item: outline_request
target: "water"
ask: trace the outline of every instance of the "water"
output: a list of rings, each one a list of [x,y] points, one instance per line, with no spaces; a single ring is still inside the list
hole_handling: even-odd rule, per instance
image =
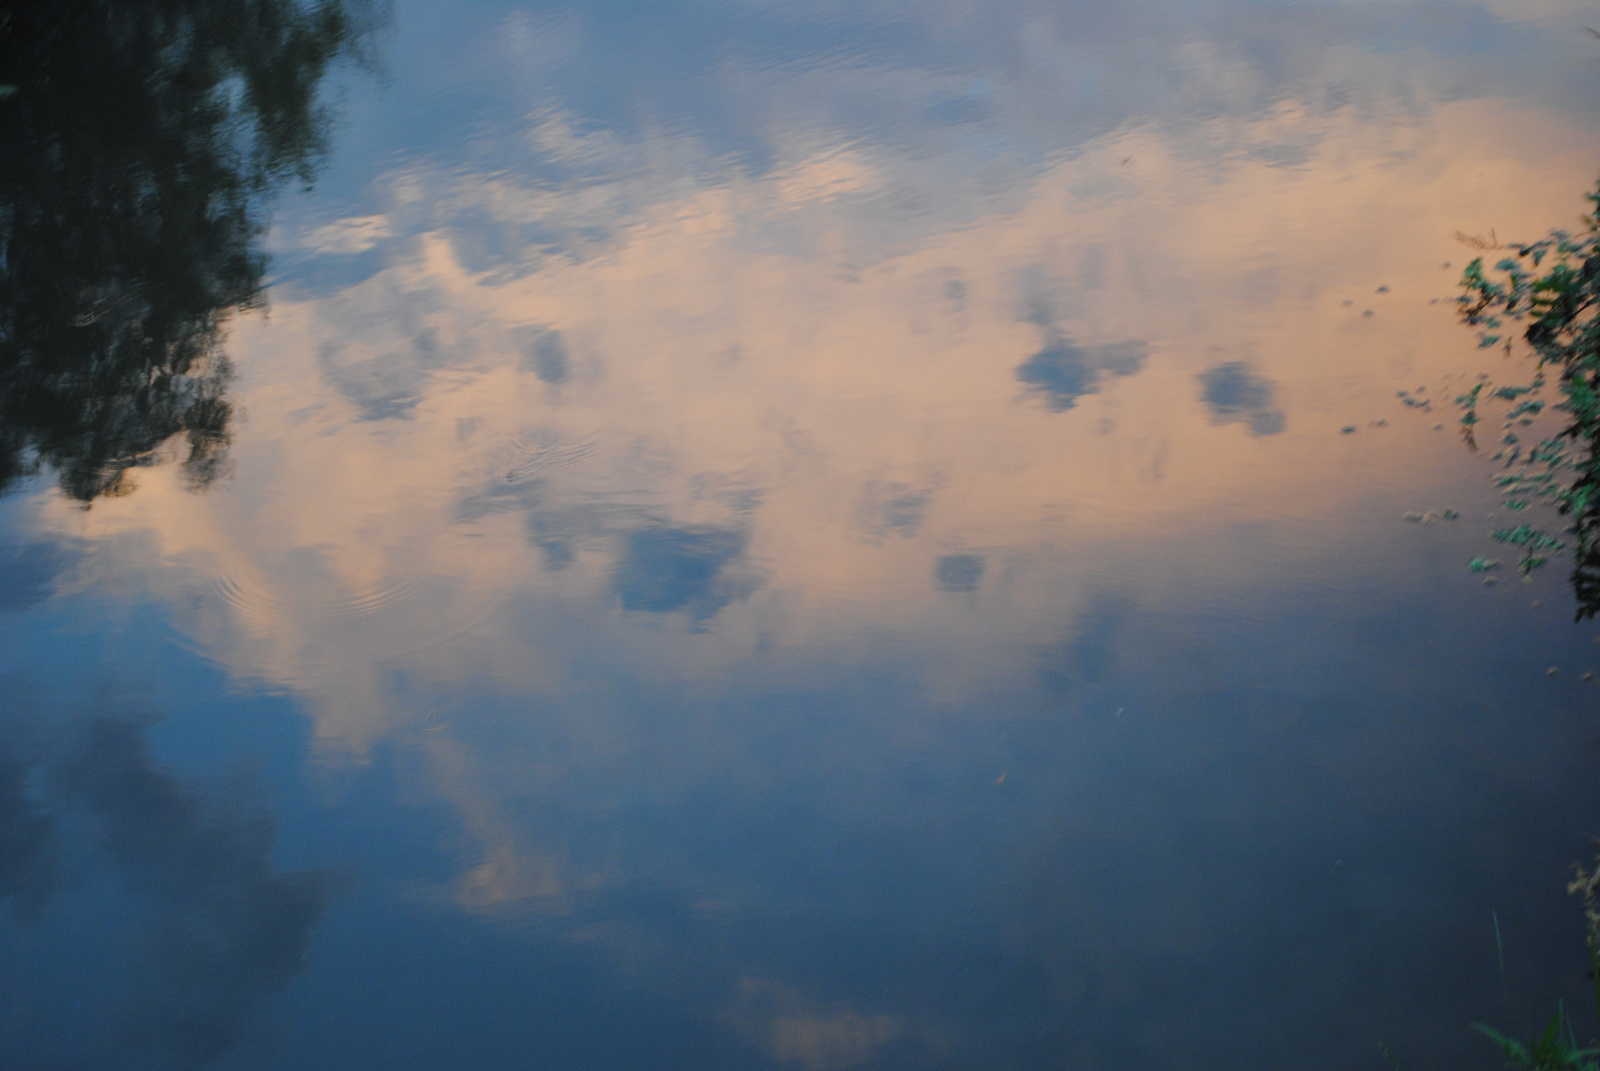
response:
[[[1596,627],[1577,623],[1563,570],[1470,572],[1492,529],[1516,522],[1488,478],[1499,466],[1461,441],[1451,400],[1484,372],[1509,384],[1529,369],[1476,346],[1451,305],[1473,236],[1504,242],[1574,224],[1596,170],[1600,52],[1576,3],[994,3],[457,5],[405,0],[306,36],[328,55],[326,155],[307,123],[241,161],[192,96],[139,97],[175,69],[90,21],[53,37],[26,20],[5,45],[6,194],[16,228],[7,257],[6,498],[0,500],[0,644],[6,751],[0,782],[0,1052],[13,1068],[1353,1068],[1496,1065],[1496,1051],[1467,1027],[1590,1007],[1580,913],[1563,885],[1599,824]],[[243,60],[271,53],[247,19],[209,28]],[[291,93],[264,114],[305,118]]]

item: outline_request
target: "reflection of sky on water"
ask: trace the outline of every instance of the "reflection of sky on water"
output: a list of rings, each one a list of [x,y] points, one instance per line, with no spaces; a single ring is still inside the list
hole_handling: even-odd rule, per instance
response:
[[[49,696],[25,720],[47,726],[124,681],[169,720],[119,740],[128,783],[168,802],[168,850],[131,864],[108,809],[10,773],[50,764],[20,757],[0,771],[0,845],[36,843],[35,812],[117,831],[77,864],[82,891],[3,933],[28,953],[5,979],[0,1014],[36,1033],[66,1013],[17,1011],[27,970],[64,995],[89,955],[46,969],[50,948],[106,927],[117,872],[158,934],[186,903],[213,929],[220,984],[195,1009],[240,1067],[635,1066],[1242,1066],[1264,1050],[1343,1068],[1377,1051],[1472,1053],[1465,1022],[1494,1012],[1492,909],[1506,921],[1513,978],[1536,993],[1577,992],[1582,949],[1559,886],[1593,824],[1591,694],[1575,678],[1596,649],[1567,626],[1559,575],[1485,590],[1464,568],[1494,501],[1438,414],[1397,410],[1394,391],[1474,372],[1446,302],[1465,252],[1452,231],[1531,235],[1574,216],[1592,161],[1594,72],[1567,5],[1034,6],[399,7],[384,86],[351,86],[346,131],[321,192],[279,213],[271,314],[237,321],[229,342],[242,414],[229,482],[196,496],[170,466],[140,472],[137,492],[83,510],[42,491],[6,502],[0,614],[11,669]],[[256,753],[280,791],[280,856],[258,808],[202,813],[189,780]],[[273,914],[279,962],[234,972],[251,904]],[[1447,500],[1468,515],[1459,526],[1405,526],[1400,513]],[[178,844],[201,828],[227,867]],[[317,864],[357,874],[339,900]],[[268,1004],[308,935],[307,967]],[[154,989],[181,1004],[181,962]],[[18,862],[0,894],[35,880]]]
[[[1218,423],[1238,422],[1247,424],[1255,434],[1266,435],[1277,434],[1283,430],[1285,422],[1283,411],[1271,407],[1274,391],[1271,382],[1251,373],[1247,364],[1240,362],[1225,362],[1200,374],[1199,379],[1203,387],[1202,400]]]

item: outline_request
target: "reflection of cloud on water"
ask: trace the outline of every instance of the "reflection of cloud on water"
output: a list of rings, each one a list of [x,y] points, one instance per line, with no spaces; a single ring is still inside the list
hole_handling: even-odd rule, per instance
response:
[[[872,481],[866,485],[864,507],[866,527],[874,536],[881,537],[891,532],[907,538],[916,537],[919,533],[934,487],[915,487],[898,481]]]
[[[1081,346],[1064,337],[1052,341],[1017,368],[1016,376],[1032,390],[1044,396],[1051,412],[1062,412],[1072,408],[1083,395],[1097,393],[1106,377],[1132,376],[1144,365],[1148,350],[1143,341],[1129,341],[1091,346]]]
[[[935,571],[935,581],[940,590],[952,592],[968,592],[976,590],[984,569],[985,562],[982,556],[967,554],[952,554],[939,557]]]
[[[863,1014],[844,1004],[825,1005],[784,984],[768,980],[747,978],[741,982],[724,1014],[735,1030],[766,1050],[779,1062],[796,1064],[808,1071],[839,1071],[869,1063],[908,1030],[902,1018],[886,1014]]]
[[[277,870],[272,863],[274,820],[237,796],[198,791],[156,765],[140,725],[98,716],[77,725],[39,771],[15,757],[0,756],[0,897],[14,897],[34,926],[76,925],[81,902],[56,896],[63,890],[52,856],[92,861],[118,877],[116,922],[120,931],[141,937],[124,974],[101,961],[95,969],[110,978],[126,977],[125,989],[113,995],[100,1037],[12,1037],[0,1042],[28,1046],[24,1051],[55,1051],[90,1040],[126,1058],[152,1058],[174,1068],[200,1068],[231,1049],[246,1018],[301,970],[311,936],[333,891],[331,877],[323,872]],[[59,816],[44,812],[24,792],[41,774]],[[26,983],[28,969],[58,970],[15,959],[0,970],[0,981]],[[84,843],[81,816],[89,819],[94,845]],[[107,950],[123,947],[119,936],[102,935]],[[98,991],[85,979],[85,993]]]
[[[177,628],[237,678],[288,688],[304,701],[320,737],[359,750],[417,715],[418,693],[505,695],[505,717],[462,708],[433,734],[421,779],[460,817],[467,839],[453,902],[477,910],[573,918],[612,862],[629,909],[700,883],[739,921],[772,893],[739,887],[787,874],[748,844],[783,854],[805,828],[824,861],[794,900],[838,903],[829,881],[861,824],[881,823],[899,846],[972,813],[963,802],[947,817],[904,814],[907,789],[928,762],[985,734],[951,723],[1012,715],[947,699],[1005,677],[1015,649],[1045,650],[1043,683],[1059,694],[1112,678],[1129,635],[1123,607],[1098,603],[1063,629],[1105,570],[1157,561],[1144,584],[1178,587],[1196,559],[1209,569],[1194,586],[1231,581],[1238,558],[1215,558],[1205,531],[1226,501],[1227,522],[1257,519],[1347,493],[1350,466],[1315,455],[1276,468],[1238,466],[1246,436],[1208,433],[1180,340],[1279,331],[1304,367],[1262,369],[1259,381],[1298,384],[1348,351],[1351,380],[1386,369],[1393,347],[1318,315],[1323,289],[1401,262],[1480,194],[1449,159],[1478,142],[1569,144],[1535,129],[1497,141],[1507,123],[1476,111],[1429,117],[1403,129],[1409,159],[1374,146],[1349,110],[1194,125],[1195,143],[1261,145],[1196,178],[1188,158],[1148,129],[1128,126],[1067,156],[1021,150],[1038,170],[1018,181],[1003,143],[984,155],[1005,180],[973,190],[947,179],[926,155],[822,136],[759,173],[716,166],[689,138],[621,143],[541,122],[529,133],[597,178],[586,186],[421,164],[391,181],[376,277],[331,297],[279,300],[271,326],[240,325],[250,418],[236,482],[199,501],[156,479],[138,499],[55,514],[60,528],[82,527],[105,552],[105,571],[146,579],[136,597],[169,599]],[[738,1030],[780,1061],[814,1069],[884,1063],[911,1030],[902,1016],[770,982],[738,988],[728,1013]],[[661,860],[623,831],[699,849],[739,821],[696,805],[728,798],[728,784],[755,784],[745,799],[781,812],[750,841],[728,838],[737,873],[715,875],[716,860]],[[1015,268],[1046,263],[1049,276],[1091,291],[1018,324]],[[815,698],[840,665],[892,666],[892,679],[857,708]],[[1261,88],[1203,48],[1185,58],[1215,76],[1211,107]],[[1295,155],[1272,146],[1334,146],[1324,171],[1259,167]],[[1085,77],[1043,36],[1023,63]],[[1241,273],[1305,299],[1240,303]],[[941,842],[937,873],[979,869],[972,856]],[[787,806],[797,784],[826,786],[812,812]],[[704,703],[705,694],[749,683],[750,702]],[[984,93],[984,113],[1000,123],[1014,103]],[[1159,494],[1133,485],[1145,473],[1166,473]],[[1255,396],[1236,390],[1210,400],[1229,407]],[[758,562],[766,583],[755,591],[743,571]],[[1042,124],[1062,111],[1040,93]]]
[[[567,344],[560,331],[544,328],[530,328],[525,333],[522,367],[532,371],[543,381],[554,385],[564,383],[569,376],[570,366]]]
[[[88,723],[55,770],[55,781],[65,796],[96,819],[103,851],[134,892],[153,898],[158,907],[149,957],[140,972],[142,984],[126,1013],[127,1029],[140,1048],[160,1053],[183,1067],[198,1067],[217,1058],[231,1046],[246,1012],[283,987],[301,969],[309,940],[330,895],[330,877],[318,872],[284,873],[272,867],[272,821],[258,814],[232,812],[188,788],[156,766],[136,725],[98,718]]]
[[[31,770],[18,758],[0,750],[0,901],[10,900],[18,915],[26,919],[36,914],[48,900],[55,880],[55,861],[50,848],[50,838],[55,822],[52,816],[42,813],[28,794]]]
[[[1279,513],[1352,492],[1347,466],[1333,455],[1295,453],[1295,466],[1249,467],[1250,439],[1204,433],[1216,411],[1195,406],[1194,373],[1171,355],[1252,335],[1275,360],[1212,392],[1262,431],[1276,409],[1259,384],[1293,384],[1339,362],[1349,380],[1386,367],[1391,354],[1314,298],[1382,269],[1398,295],[1440,285],[1397,269],[1422,245],[1476,222],[1465,207],[1483,198],[1482,183],[1448,161],[1479,158],[1487,125],[1545,145],[1569,143],[1549,121],[1446,106],[1418,121],[1400,158],[1351,111],[1271,117],[1271,125],[1312,125],[1336,161],[1306,170],[1269,168],[1228,156],[1199,188],[1175,150],[1146,129],[1126,128],[1018,181],[1003,212],[943,231],[917,212],[918,235],[872,250],[857,227],[866,196],[882,214],[899,165],[891,148],[851,147],[871,168],[877,193],[852,193],[825,138],[761,175],[684,166],[693,143],[611,144],[596,132],[597,172],[628,189],[567,188],[412,163],[381,185],[395,196],[383,213],[396,235],[377,274],[322,298],[279,296],[269,321],[242,320],[231,341],[250,424],[233,482],[202,497],[186,495],[165,468],[146,471],[141,492],[82,513],[48,506],[48,524],[94,545],[99,590],[150,591],[170,600],[184,635],[238,678],[291,689],[308,702],[320,738],[361,749],[411,715],[382,682],[403,666],[452,680],[463,658],[513,689],[553,690],[603,652],[640,672],[704,673],[752,658],[755,634],[796,652],[815,642],[848,653],[860,637],[894,635],[952,652],[940,671],[984,673],[991,657],[969,632],[985,624],[947,596],[939,560],[950,548],[986,546],[1014,580],[984,572],[1015,634],[1045,644],[1062,608],[1082,601],[1082,548],[1167,543],[1174,509],[1200,532],[1223,521],[1207,504],[1229,500],[1228,517]],[[434,192],[469,198],[488,226],[523,220],[602,235],[605,255],[545,256],[503,271],[474,271],[455,230],[436,228]],[[1232,264],[1306,296],[1260,319]],[[1432,323],[1397,313],[1384,326],[1392,345],[1430,354]],[[816,157],[814,196],[791,202],[776,187]],[[528,620],[564,619],[530,659]],[[1081,194],[1109,175],[1138,197]],[[1530,200],[1565,181],[1556,169],[1533,178]],[[741,627],[695,632],[712,614]],[[1017,406],[1018,378],[1043,404]],[[1104,384],[1137,371],[1137,392]],[[1258,268],[1269,240],[1285,262]],[[644,615],[685,617],[683,630]]]
[[[277,290],[271,321],[242,320],[230,341],[250,422],[233,483],[197,500],[153,470],[140,494],[46,522],[91,539],[127,592],[170,599],[179,629],[238,678],[290,689],[307,700],[320,736],[362,746],[409,717],[381,682],[403,666],[454,679],[469,636],[489,675],[514,689],[555,689],[599,650],[645,672],[702,674],[754,656],[743,638],[758,631],[779,647],[854,652],[857,637],[892,635],[953,652],[974,667],[986,660],[938,559],[952,548],[992,547],[981,583],[1018,634],[1045,644],[1061,608],[1081,601],[1080,548],[1167,540],[1174,510],[1203,530],[1223,500],[1234,518],[1326,502],[1348,489],[1346,466],[1328,455],[1251,469],[1246,435],[1211,435],[1184,352],[1258,333],[1272,361],[1248,374],[1298,400],[1328,396],[1300,388],[1309,370],[1340,365],[1351,380],[1388,365],[1389,350],[1321,312],[1319,295],[1381,269],[1397,295],[1441,284],[1392,270],[1454,227],[1481,228],[1467,206],[1493,202],[1524,147],[1575,144],[1560,123],[1483,104],[1444,106],[1394,122],[1348,106],[1220,107],[1230,88],[1253,102],[1263,91],[1227,53],[1184,41],[1179,72],[1217,90],[1185,131],[1129,123],[1054,156],[1026,137],[1053,108],[1022,121],[1007,87],[850,67],[839,91],[916,95],[916,108],[961,94],[987,100],[986,149],[852,137],[829,126],[777,126],[761,166],[727,158],[683,130],[609,129],[554,110],[537,113],[520,133],[539,166],[490,168],[413,158],[375,183],[371,200],[317,242],[373,257],[375,274],[326,294]],[[1027,77],[1050,89],[1072,38],[1036,37]],[[1264,168],[1239,145],[1310,145],[1314,168]],[[688,550],[632,535],[653,529],[741,533],[737,555],[716,539]],[[694,481],[738,472],[751,505],[711,501]],[[552,614],[587,626],[558,628],[532,660],[525,621]],[[1531,204],[1567,182],[1558,160],[1522,185]],[[1398,347],[1424,339],[1426,324],[1397,312],[1386,328]],[[1256,278],[1299,296],[1257,319]],[[760,563],[761,589],[729,594],[736,563]],[[677,629],[711,612],[751,629]],[[1282,432],[1283,455],[1312,423],[1297,412]],[[987,168],[977,185],[928,161]],[[1259,431],[1276,407],[1240,410]],[[377,609],[357,617],[327,611],[334,604]]]
[[[1051,692],[1066,694],[1100,683],[1111,675],[1117,664],[1120,635],[1133,609],[1124,597],[1102,593],[1095,596],[1073,624],[1070,636],[1046,649],[1040,673],[1041,683]]]
[[[710,618],[735,598],[746,597],[754,585],[751,579],[733,577],[726,569],[745,552],[748,537],[740,531],[707,528],[689,529],[658,526],[629,533],[613,585],[624,609],[660,613],[686,611],[696,622]]]
[[[368,251],[379,243],[393,236],[392,228],[383,216],[351,217],[318,227],[305,235],[301,242],[304,247],[321,254],[328,255],[350,256]]]
[[[1271,435],[1283,432],[1285,425],[1285,415],[1281,409],[1273,408],[1274,390],[1272,382],[1251,372],[1248,365],[1242,362],[1227,362],[1207,370],[1198,377],[1202,387],[1202,400],[1211,412],[1213,423],[1244,423],[1257,435]]]
[[[571,911],[577,894],[597,885],[593,875],[581,873],[564,851],[530,844],[506,810],[503,800],[485,790],[469,750],[443,732],[424,741],[421,749],[430,783],[449,803],[465,835],[460,846],[461,872],[445,891],[456,905],[477,913],[521,912],[542,915],[556,915]]]
[[[51,542],[36,542],[16,546],[0,548],[0,610],[21,610],[42,601],[52,593],[57,575],[62,572],[67,563],[67,557],[60,547]]]

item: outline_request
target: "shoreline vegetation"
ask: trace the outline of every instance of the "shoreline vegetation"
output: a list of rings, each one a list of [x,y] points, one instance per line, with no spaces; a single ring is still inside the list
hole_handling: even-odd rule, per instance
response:
[[[1505,1067],[1522,1071],[1600,1071],[1600,1039],[1583,1046],[1579,1043],[1572,1019],[1563,1004],[1558,1003],[1555,1013],[1542,1030],[1537,1032],[1525,1042],[1510,1035],[1509,1028],[1500,1030],[1480,1022],[1473,1023],[1472,1028],[1490,1040],[1504,1053]],[[1600,857],[1590,871],[1580,865],[1574,865],[1575,878],[1568,884],[1568,893],[1582,895],[1586,943],[1589,955],[1589,971],[1595,1002],[1596,1022],[1600,1024]],[[1502,981],[1503,1021],[1510,1024],[1510,998],[1504,991],[1505,962],[1497,915],[1494,919],[1496,947]],[[1385,1048],[1384,1053],[1392,1068],[1398,1066]]]
[[[1505,254],[1489,268],[1483,255],[1476,256],[1464,269],[1458,301],[1463,322],[1479,332],[1479,349],[1501,348],[1508,358],[1513,355],[1518,337],[1537,361],[1529,382],[1491,387],[1486,375],[1471,389],[1456,398],[1464,441],[1475,451],[1485,415],[1480,407],[1492,400],[1507,403],[1494,459],[1504,463],[1494,482],[1507,495],[1506,508],[1517,512],[1542,499],[1567,518],[1573,562],[1570,580],[1576,600],[1576,620],[1592,619],[1600,609],[1600,221],[1600,184],[1585,196],[1594,212],[1580,217],[1584,229],[1575,233],[1557,230],[1537,242],[1505,244]],[[1519,552],[1518,567],[1525,575],[1568,548],[1567,542],[1533,524],[1523,523],[1493,531],[1491,538]],[[1547,407],[1542,395],[1552,376],[1561,399],[1548,409],[1567,414],[1566,427],[1532,444],[1520,441]],[[1480,557],[1468,566],[1478,572],[1493,567]]]
[[[1468,241],[1481,249],[1503,249],[1506,253],[1489,268],[1483,255],[1476,256],[1463,271],[1459,304],[1462,321],[1479,332],[1479,349],[1501,348],[1508,359],[1514,354],[1518,337],[1537,361],[1529,382],[1492,388],[1485,374],[1472,389],[1456,398],[1464,441],[1479,450],[1480,404],[1491,399],[1507,403],[1494,459],[1504,463],[1494,482],[1507,496],[1506,509],[1520,510],[1541,499],[1568,519],[1577,622],[1600,613],[1600,183],[1584,196],[1591,206],[1578,233],[1556,230],[1537,242],[1500,244],[1497,239]],[[1560,1004],[1546,1026],[1525,1042],[1480,1022],[1472,1026],[1502,1050],[1507,1067],[1535,1071],[1600,1071],[1600,1040],[1581,1046],[1567,1009]],[[1600,860],[1587,869],[1576,864],[1568,893],[1581,895],[1597,1025],[1600,1029]],[[1569,547],[1567,543],[1535,525],[1525,523],[1493,532],[1491,538],[1520,551],[1519,569],[1525,574]],[[1567,415],[1566,427],[1530,446],[1521,442],[1517,431],[1533,426],[1547,405],[1540,397],[1552,377],[1561,399],[1549,408]],[[1497,917],[1495,933],[1503,980],[1504,960]],[[1468,565],[1476,572],[1492,567],[1481,556]]]

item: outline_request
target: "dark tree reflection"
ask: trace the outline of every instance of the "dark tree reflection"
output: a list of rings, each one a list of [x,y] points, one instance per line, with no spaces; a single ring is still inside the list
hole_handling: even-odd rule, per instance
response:
[[[325,149],[327,118],[317,91],[332,63],[357,56],[374,11],[360,0],[325,0],[315,6],[277,0],[0,0],[0,208],[0,490],[47,464],[68,496],[84,501],[129,490],[128,469],[152,463],[162,445],[180,435],[186,475],[195,486],[207,485],[225,468],[230,432],[229,365],[219,345],[222,325],[234,310],[259,305],[265,259],[256,242],[264,228],[263,203],[274,187],[292,176],[308,182]]]

